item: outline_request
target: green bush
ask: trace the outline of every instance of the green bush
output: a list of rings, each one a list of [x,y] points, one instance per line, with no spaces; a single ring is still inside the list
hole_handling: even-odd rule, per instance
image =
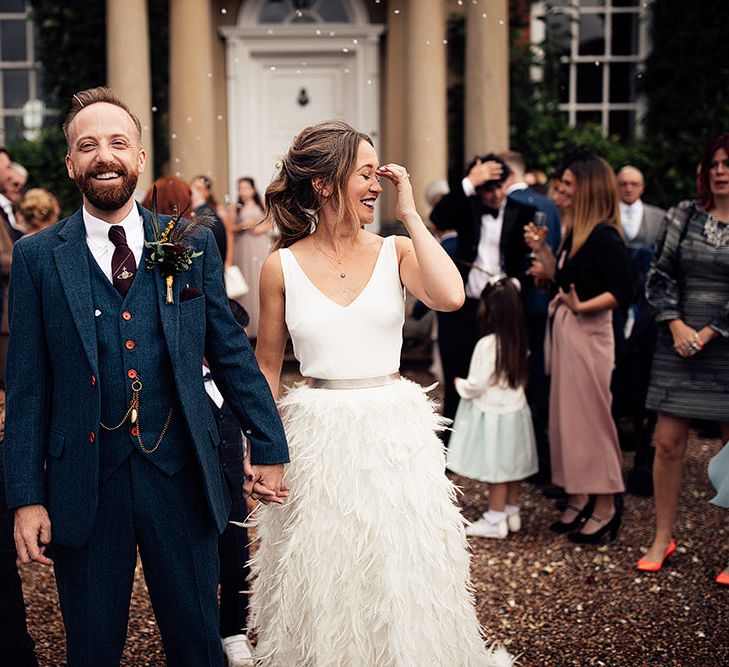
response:
[[[62,210],[62,215],[68,215],[79,207],[81,202],[80,194],[74,182],[68,177],[65,164],[66,142],[60,127],[44,129],[40,141],[30,141],[24,140],[8,146],[8,150],[13,160],[17,161],[29,170],[29,187],[42,187],[52,192],[58,197]]]

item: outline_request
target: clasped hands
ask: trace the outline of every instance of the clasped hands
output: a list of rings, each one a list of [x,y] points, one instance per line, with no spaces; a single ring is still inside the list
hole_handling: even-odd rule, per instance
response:
[[[705,327],[699,331],[689,326],[682,321],[677,319],[670,322],[669,326],[673,339],[673,345],[674,349],[678,355],[684,358],[688,358],[693,356],[702,350],[706,343],[714,337],[715,333],[710,327]]]
[[[244,496],[253,500],[265,503],[283,504],[289,493],[289,487],[283,485],[283,478],[284,468],[283,464],[267,465],[251,465],[249,455],[244,460],[243,466],[245,478],[243,488]]]

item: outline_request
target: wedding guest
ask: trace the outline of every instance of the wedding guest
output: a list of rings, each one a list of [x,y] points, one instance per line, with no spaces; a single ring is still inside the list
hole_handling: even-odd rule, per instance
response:
[[[466,528],[466,535],[502,539],[521,528],[519,500],[521,481],[538,471],[537,454],[531,416],[524,389],[528,376],[528,347],[523,305],[515,279],[500,277],[488,282],[482,293],[479,314],[482,337],[476,345],[467,378],[456,378],[456,388],[461,396],[446,460],[447,467],[457,474],[488,483],[488,508],[478,520]]]
[[[152,199],[155,186],[157,190],[157,211],[159,214],[170,215],[177,213],[187,215],[192,207],[191,192],[191,187],[183,180],[173,176],[164,176],[157,179],[149,189],[141,203],[144,208],[152,211],[153,203]]]
[[[616,359],[612,382],[613,410],[621,442],[625,443],[624,448],[635,448],[634,465],[627,478],[627,487],[630,492],[648,496],[652,495],[653,430],[656,422],[655,414],[644,407],[649,382],[651,362],[656,334],[656,325],[650,308],[645,297],[645,282],[653,257],[653,248],[659,228],[665,215],[664,209],[644,203],[642,199],[645,188],[643,174],[635,167],[628,165],[620,169],[617,175],[620,198],[621,224],[624,232],[634,278],[633,292],[627,309],[615,310],[614,328],[616,340]]]
[[[10,169],[10,177],[4,194],[10,201],[16,210],[23,196],[29,175],[27,169],[22,165],[16,162],[11,162]]]
[[[526,393],[532,415],[539,459],[539,471],[536,479],[541,482],[547,482],[551,477],[548,432],[549,398],[549,380],[545,374],[544,345],[549,297],[546,291],[535,287],[529,282],[525,282],[524,289],[525,320],[527,329],[529,354],[528,363],[528,382],[526,386]],[[546,240],[553,252],[556,252],[561,242],[561,230],[559,213],[553,201],[535,191],[525,180],[525,163],[522,155],[514,150],[500,155],[511,171],[504,182],[506,197],[526,206],[531,206],[543,213],[547,236]]]
[[[17,567],[17,554],[13,534],[14,512],[7,507],[5,493],[3,455],[3,444],[5,413],[5,389],[0,381],[0,663],[17,667],[37,667],[38,663],[34,651],[34,642],[27,631],[25,607],[21,582]]]
[[[561,194],[572,206],[572,225],[555,258],[542,233],[530,223],[525,230],[525,238],[537,255],[531,274],[554,281],[559,293],[550,303],[551,337],[547,342],[548,368],[551,375],[549,429],[553,484],[564,488],[568,495],[568,504],[560,519],[550,527],[557,532],[568,533],[572,542],[596,543],[606,534],[615,540],[621,521],[621,494],[624,490],[617,432],[611,414],[610,382],[614,359],[612,311],[630,299],[632,280],[627,252],[620,230],[618,193],[615,173],[602,158],[588,154],[577,154],[565,167],[561,180]]]
[[[228,667],[254,667],[253,650],[246,634],[248,607],[247,578],[250,572],[248,564],[248,531],[244,525],[248,512],[243,492],[244,476],[243,466],[244,456],[244,441],[239,422],[213,380],[212,375],[204,360],[202,370],[208,399],[220,437],[219,450],[225,480],[231,497],[232,505],[228,522],[220,537],[218,548],[220,564],[220,633]],[[236,301],[229,300],[229,305],[237,323],[244,329],[248,323],[248,314]]]
[[[254,573],[251,606],[258,637],[256,659],[269,667],[300,665],[488,665],[512,663],[502,649],[496,657],[484,646],[468,586],[469,562],[461,517],[454,501],[454,489],[445,474],[442,444],[435,433],[443,424],[421,387],[399,376],[405,289],[435,310],[454,310],[463,303],[463,287],[457,269],[417,214],[408,172],[396,163],[380,166],[371,139],[339,120],[307,127],[296,136],[266,194],[266,208],[282,234],[275,251],[266,259],[261,280],[261,317],[256,354],[273,393],[278,394],[284,351],[289,334],[306,383],[289,390],[278,400],[292,452],[285,478],[292,491],[288,503],[274,512],[263,506],[255,519],[261,544],[252,562]],[[405,224],[410,237],[381,237],[364,229],[374,221],[375,203],[382,191],[381,178],[397,188],[396,216]]]
[[[653,543],[638,564],[640,570],[656,571],[676,548],[673,534],[690,421],[695,418],[719,422],[722,440],[729,440],[729,134],[723,134],[710,141],[702,157],[699,177],[699,199],[682,202],[668,211],[656,245],[655,258],[647,279],[646,296],[655,313],[658,331],[646,407],[659,413],[653,441],[656,449],[653,470],[656,523]]]
[[[32,234],[54,224],[59,220],[60,206],[56,197],[50,192],[41,188],[31,188],[23,195],[16,212],[18,218],[22,221],[22,225],[25,235]]]
[[[207,176],[197,176],[190,183],[192,206],[191,218],[202,214],[208,219],[210,228],[216,241],[220,255],[225,265],[229,265],[232,261],[232,233],[224,223],[225,209],[218,205],[212,191],[212,182]],[[219,210],[223,211],[223,216],[219,215]]]
[[[462,308],[441,318],[440,324],[444,329],[440,334],[441,352],[445,381],[443,415],[451,419],[455,416],[459,398],[454,385],[454,377],[467,375],[472,352],[479,338],[476,314],[481,293],[489,277],[503,273],[524,280],[529,250],[523,239],[523,226],[533,219],[534,208],[507,198],[504,191],[504,183],[509,174],[509,169],[502,159],[491,153],[474,159],[467,167],[463,180],[452,188],[431,211],[430,219],[439,230],[455,229],[458,233],[456,259],[465,288],[466,300]]]
[[[258,334],[260,309],[259,302],[260,277],[262,268],[271,248],[272,222],[268,219],[264,220],[263,206],[253,178],[244,177],[237,180],[238,198],[235,209],[235,219],[233,224],[234,236],[234,262],[240,269],[249,287],[249,292],[238,300],[249,313],[250,321],[248,329],[249,337],[256,338]]]
[[[0,147],[0,275],[2,291],[2,306],[0,314],[0,380],[4,380],[6,366],[9,329],[8,287],[12,265],[14,242],[23,235],[17,228],[12,202],[3,194],[7,191],[11,175],[10,168],[11,160],[9,155],[5,149]]]

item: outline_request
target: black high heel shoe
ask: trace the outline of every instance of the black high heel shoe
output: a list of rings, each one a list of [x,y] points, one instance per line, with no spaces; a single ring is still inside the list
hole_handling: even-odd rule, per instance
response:
[[[580,528],[587,518],[591,516],[595,505],[595,496],[589,495],[586,503],[582,508],[578,508],[571,505],[567,505],[566,509],[571,509],[579,514],[570,522],[556,521],[549,526],[550,530],[562,534],[569,533]]]
[[[609,541],[615,541],[621,524],[623,507],[621,496],[615,496],[615,510],[613,516],[608,520],[593,515],[588,519],[602,525],[598,530],[593,533],[587,534],[582,533],[578,530],[569,534],[568,537],[572,542],[579,544],[596,544],[600,543],[604,535],[609,534]]]

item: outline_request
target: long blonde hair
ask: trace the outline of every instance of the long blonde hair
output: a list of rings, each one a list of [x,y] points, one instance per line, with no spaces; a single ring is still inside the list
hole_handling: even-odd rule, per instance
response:
[[[295,138],[290,148],[282,159],[280,171],[268,187],[265,194],[266,219],[271,218],[280,231],[280,236],[273,249],[287,247],[309,235],[316,224],[318,212],[325,202],[331,202],[336,210],[337,219],[340,224],[350,220],[352,224],[358,224],[354,206],[346,195],[347,182],[355,166],[359,146],[362,140],[374,145],[369,136],[357,131],[345,122],[336,120],[323,122],[304,129]],[[313,179],[322,179],[321,189],[328,189],[332,192],[326,198],[314,188]]]
[[[619,196],[616,176],[610,165],[601,157],[592,155],[579,158],[566,166],[574,176],[576,185],[573,200],[572,231],[572,245],[569,256],[573,258],[598,224],[604,223],[614,227],[622,234],[620,219]]]

